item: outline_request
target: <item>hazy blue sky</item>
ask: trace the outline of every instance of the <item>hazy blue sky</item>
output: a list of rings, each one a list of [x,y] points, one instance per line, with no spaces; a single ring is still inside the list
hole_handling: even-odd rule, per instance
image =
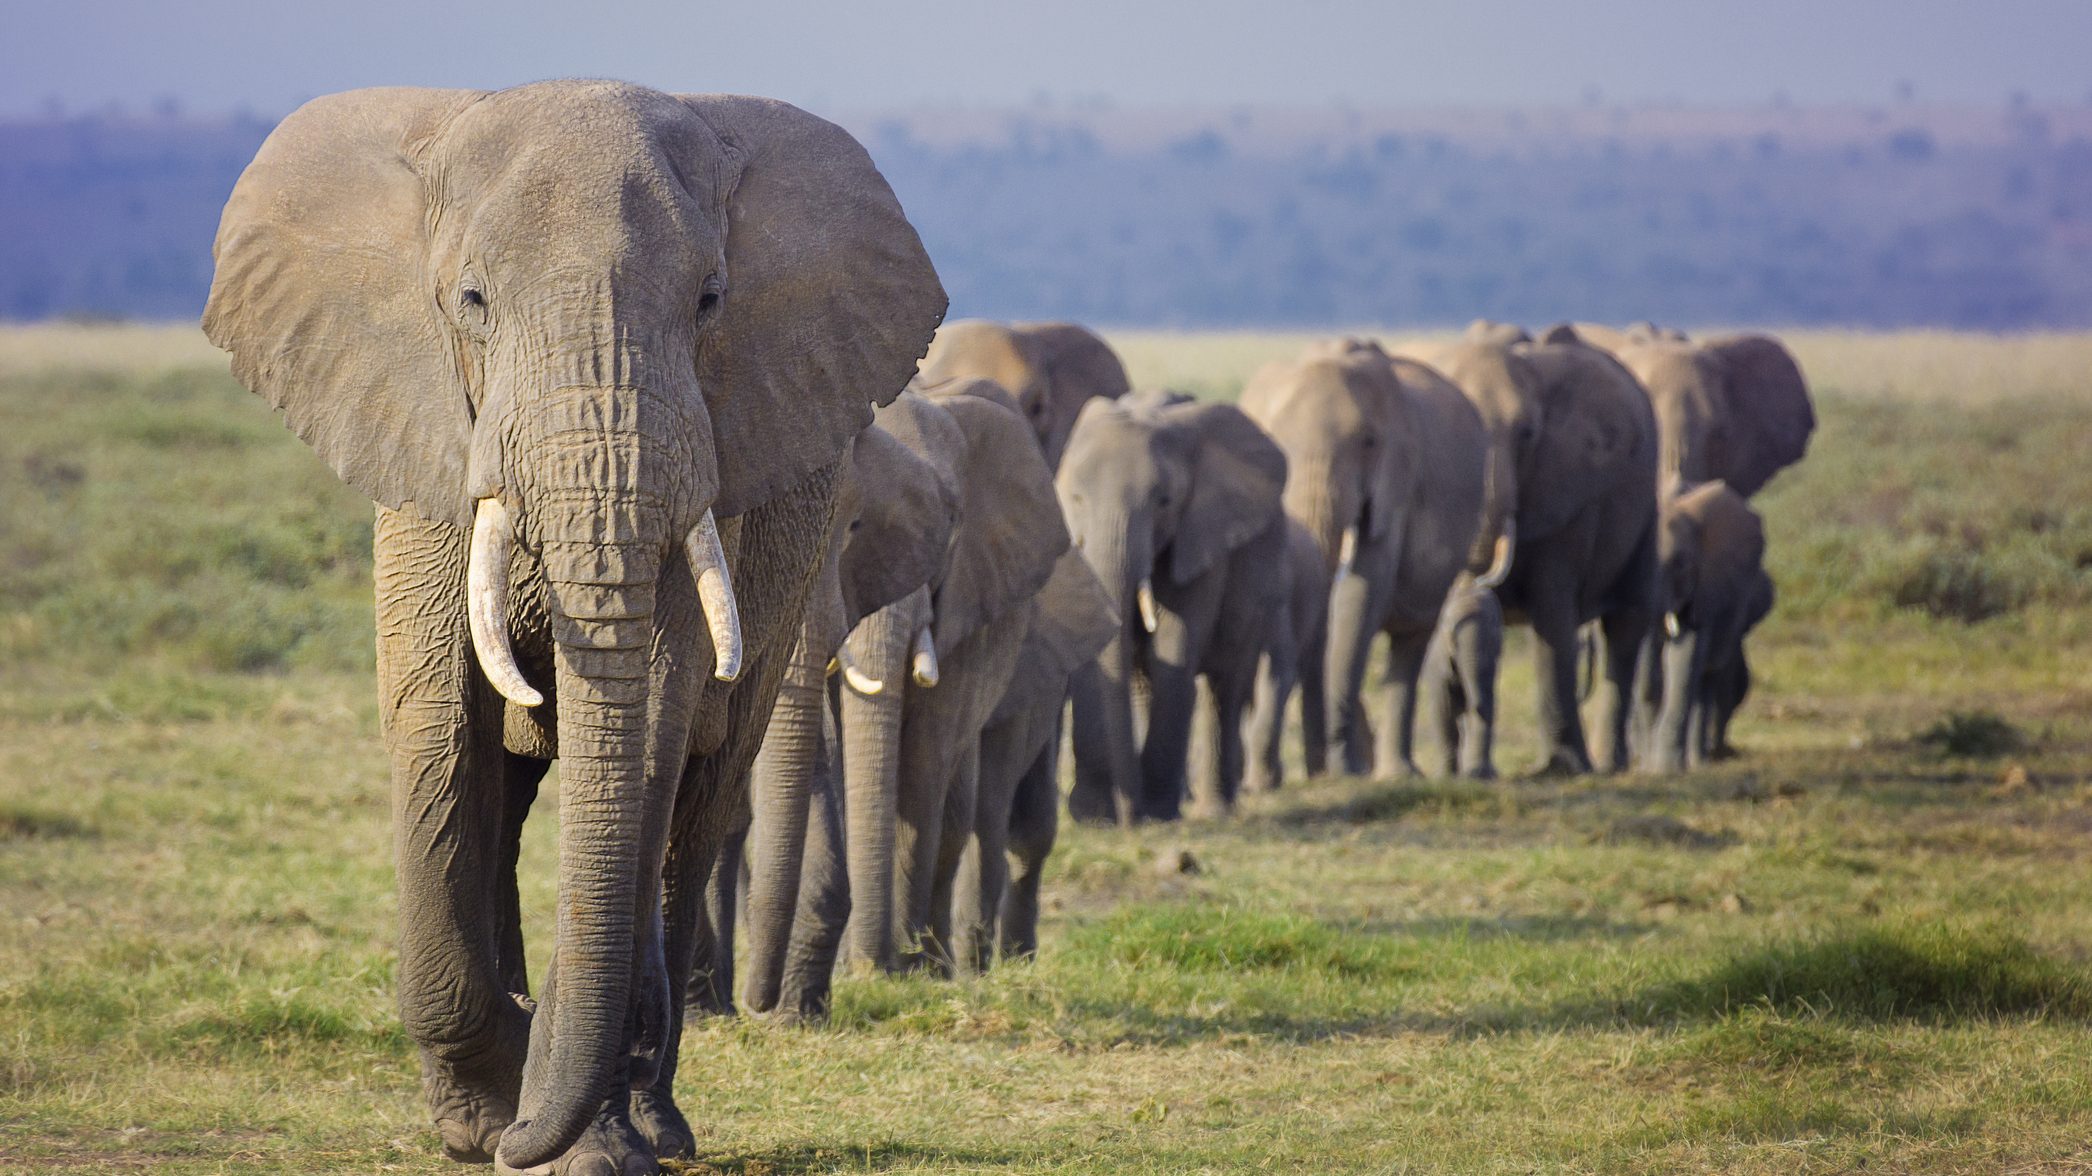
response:
[[[2018,90],[2040,101],[2084,102],[2092,88],[2092,1],[2074,0],[1628,0],[1538,3],[1527,0],[1046,0],[1026,4],[984,0],[770,0],[728,4],[647,0],[367,0],[329,4],[279,0],[0,0],[0,116],[34,113],[53,97],[75,112],[119,101],[135,110],[168,96],[194,111],[282,112],[306,96],[359,86],[405,83],[491,87],[551,76],[616,76],[665,88],[758,92],[833,111],[953,103],[987,107],[1102,98],[1123,106],[1244,104],[1396,106],[1569,104],[1595,86],[1606,101],[1682,100],[1694,104],[1756,104],[1783,92],[1797,103],[1889,101],[1906,79],[1920,102],[1997,104]]]

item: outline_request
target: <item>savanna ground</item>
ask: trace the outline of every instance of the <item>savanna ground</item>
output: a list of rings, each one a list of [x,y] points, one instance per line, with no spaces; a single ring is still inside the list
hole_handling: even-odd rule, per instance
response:
[[[1745,758],[1686,778],[1490,783],[1329,780],[1256,801],[1230,824],[1068,833],[1053,863],[1042,958],[974,982],[845,981],[829,1028],[705,1022],[686,1034],[683,1098],[701,1132],[698,1171],[967,1170],[2046,1171],[2092,1168],[2092,462],[2092,337],[1799,336],[1793,341],[1818,390],[1822,427],[1810,459],[1763,495],[1782,604],[1754,644],[1761,685],[1737,727]],[[444,1171],[390,996],[393,924],[384,760],[374,727],[367,512],[188,331],[49,329],[0,332],[0,1159],[12,1171],[303,1172]],[[1294,337],[1122,335],[1135,376],[1224,396]],[[549,915],[554,809],[543,801],[526,846],[527,916],[541,945]],[[1506,766],[1533,757],[1530,674],[1515,650],[1506,681]]]

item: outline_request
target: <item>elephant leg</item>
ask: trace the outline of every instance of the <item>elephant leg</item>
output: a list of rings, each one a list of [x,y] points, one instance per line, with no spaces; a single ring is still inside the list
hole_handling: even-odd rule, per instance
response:
[[[1429,632],[1409,633],[1390,631],[1388,635],[1388,683],[1390,690],[1388,721],[1379,733],[1378,765],[1384,773],[1400,778],[1414,777],[1419,773],[1414,761],[1414,735],[1418,685],[1430,636]]]
[[[377,512],[374,546],[380,715],[391,760],[391,801],[399,915],[397,998],[404,1027],[419,1049],[424,1095],[446,1151],[456,1161],[489,1162],[503,1130],[515,1117],[531,1017],[511,995],[523,992],[509,983],[520,968],[520,936],[506,933],[514,902],[501,894],[514,869],[508,825],[521,819],[512,807],[506,754],[501,745],[503,703],[482,680],[471,652],[464,597],[465,533],[383,509]]]
[[[530,991],[527,964],[521,926],[517,874],[522,828],[536,799],[542,779],[550,768],[550,761],[508,753],[506,757],[503,830],[500,845],[500,872],[496,880],[495,898],[501,932],[499,968],[503,986],[511,993],[527,997]]]
[[[1419,679],[1420,708],[1426,724],[1436,735],[1440,752],[1439,764],[1442,775],[1450,776],[1459,772],[1463,717],[1466,701],[1458,679],[1451,671],[1450,654],[1435,645],[1427,654],[1425,667]]]
[[[953,899],[953,955],[960,969],[984,973],[993,963],[1000,912],[1009,879],[1007,850],[1016,792],[1025,772],[1035,760],[1051,727],[1038,716],[1017,713],[992,724],[982,734],[973,830],[960,861]]]
[[[785,1016],[808,1020],[825,1020],[830,1006],[832,977],[851,904],[844,839],[845,806],[832,750],[835,746],[832,712],[824,708],[824,752],[812,792],[798,908],[785,961],[779,1007]]]
[[[1463,625],[1454,637],[1454,678],[1458,681],[1462,707],[1459,762],[1461,772],[1473,779],[1492,779],[1497,776],[1493,760],[1494,727],[1496,718],[1496,676],[1501,657],[1501,623]]]
[[[962,751],[946,790],[943,817],[930,883],[930,890],[922,914],[924,960],[920,963],[948,976],[955,974],[960,966],[954,935],[955,902],[960,866],[974,837],[977,821],[980,757],[978,736]]]
[[[1340,747],[1345,773],[1352,775],[1369,775],[1373,770],[1374,735],[1362,701],[1369,650],[1379,625],[1371,583],[1364,577],[1355,574],[1340,576],[1332,589],[1329,612],[1325,695],[1329,702],[1330,740]]]
[[[1140,750],[1141,768],[1141,795],[1138,809],[1141,819],[1171,822],[1179,818],[1186,788],[1187,758],[1196,706],[1198,687],[1194,671],[1187,665],[1156,660],[1148,677],[1150,692],[1148,731]]]
[[[1192,815],[1208,819],[1224,816],[1232,805],[1224,781],[1220,705],[1210,677],[1201,674],[1195,680],[1193,717],[1188,744],[1188,776]]]
[[[1639,664],[1656,618],[1651,610],[1636,605],[1614,610],[1603,617],[1600,625],[1603,679],[1594,684],[1594,725],[1598,735],[1595,758],[1606,770],[1615,773],[1627,771],[1630,758],[1629,723],[1637,686]]]
[[[1698,685],[1698,664],[1701,660],[1701,634],[1689,628],[1674,639],[1651,643],[1653,653],[1660,657],[1663,686],[1662,702],[1651,732],[1648,755],[1643,758],[1647,770],[1658,773],[1671,773],[1683,769],[1688,764],[1687,743],[1690,733],[1693,702],[1691,695]]]
[[[1548,750],[1540,773],[1586,774],[1592,769],[1578,707],[1578,665],[1581,648],[1572,597],[1563,592],[1560,599],[1543,599],[1528,610],[1535,639],[1533,643],[1539,722]]]
[[[1034,957],[1037,951],[1037,931],[1043,867],[1056,841],[1059,810],[1058,767],[1060,744],[1059,715],[1057,711],[1052,733],[1018,783],[1012,802],[1008,846],[1010,879],[1000,911],[1001,949],[1003,960]]]
[[[1739,646],[1725,672],[1719,677],[1714,694],[1708,734],[1710,760],[1732,759],[1737,753],[1729,738],[1730,722],[1750,689],[1751,676],[1746,655]]]
[[[1295,684],[1288,663],[1292,660],[1268,651],[1260,662],[1250,714],[1244,736],[1248,746],[1248,757],[1243,778],[1243,790],[1254,795],[1276,791],[1283,784],[1282,739],[1285,712]]]
[[[811,800],[817,776],[825,770],[828,751],[823,735],[827,697],[826,654],[811,652],[804,638],[794,648],[763,745],[756,758],[751,781],[751,825],[746,852],[749,880],[746,896],[747,972],[743,982],[742,1003],[751,1013],[766,1014],[777,1009],[788,947],[798,907]]]
[[[1329,734],[1324,667],[1326,660],[1326,643],[1319,637],[1301,648],[1295,671],[1300,697],[1300,724],[1304,774],[1310,778],[1320,778],[1328,773],[1328,738]]]

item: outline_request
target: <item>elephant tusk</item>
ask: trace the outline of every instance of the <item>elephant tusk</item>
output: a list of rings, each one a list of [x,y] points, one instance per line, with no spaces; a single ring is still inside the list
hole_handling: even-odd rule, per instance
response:
[[[507,512],[497,496],[479,500],[470,539],[467,576],[469,630],[477,661],[492,685],[503,697],[524,707],[536,707],[544,702],[543,695],[530,686],[515,661],[508,631],[509,568],[514,539]]]
[[[1340,542],[1337,573],[1339,578],[1349,573],[1355,560],[1358,543],[1358,532],[1355,524],[1344,531]]]
[[[686,555],[694,576],[701,606],[711,637],[715,658],[714,677],[723,682],[733,682],[740,676],[743,657],[743,639],[734,590],[714,515],[709,508],[685,538]]]
[[[1666,612],[1664,619],[1665,632],[1670,639],[1676,640],[1681,636],[1682,628],[1676,612]]]
[[[840,669],[840,658],[832,656],[827,663],[825,670],[825,675],[831,677],[835,675]]]
[[[1515,522],[1507,521],[1495,545],[1491,567],[1475,582],[1482,588],[1493,590],[1502,584],[1507,577],[1512,567],[1516,538]]]
[[[1151,582],[1143,579],[1138,586],[1136,593],[1136,605],[1144,630],[1152,635],[1158,628],[1158,613]]]
[[[860,670],[846,645],[838,649],[836,660],[840,663],[841,672],[847,685],[861,695],[872,696],[880,694],[885,689],[883,680],[871,677]]]
[[[931,629],[926,624],[918,633],[915,640],[915,650],[912,661],[912,677],[916,685],[927,688],[936,686],[940,679],[940,669]]]

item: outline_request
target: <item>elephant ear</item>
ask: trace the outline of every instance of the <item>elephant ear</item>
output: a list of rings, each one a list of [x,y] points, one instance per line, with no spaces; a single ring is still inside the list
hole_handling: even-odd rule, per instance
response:
[[[1120,620],[1111,597],[1081,552],[1072,548],[1055,562],[1051,575],[1036,597],[1037,607],[1019,657],[1018,668],[991,721],[1001,721],[1040,707],[1057,707],[1057,701],[1064,698],[1074,671],[1093,660],[1120,630]]]
[[[1469,341],[1500,346],[1508,346],[1530,342],[1530,336],[1523,328],[1514,324],[1497,322],[1483,318],[1478,318],[1470,322],[1464,333],[1464,338]]]
[[[1071,413],[1080,401],[1093,397],[1118,398],[1132,387],[1122,362],[1110,346],[1092,331],[1073,323],[1053,322],[1022,325],[1019,330],[1037,342],[1056,396],[1068,405]]]
[[[450,332],[426,274],[428,205],[419,161],[425,147],[450,119],[483,95],[467,90],[386,88],[357,90],[316,99],[291,114],[268,136],[227,200],[214,246],[215,272],[201,326],[212,343],[230,353],[234,376],[282,412],[287,426],[316,451],[346,483],[384,506],[459,525],[470,522],[464,474],[473,413]]]
[[[940,649],[953,649],[983,625],[1027,601],[1046,583],[1058,558],[1072,546],[1049,470],[1030,427],[1006,392],[990,381],[957,381],[932,389],[932,399],[952,416],[966,439],[958,470],[960,524],[949,565],[935,595],[934,637]]]
[[[853,628],[862,618],[933,582],[944,567],[956,521],[957,493],[956,481],[881,426],[895,409],[889,408],[851,444],[850,470],[857,487],[859,527],[843,538],[842,568],[848,627]],[[905,393],[898,406],[917,394]]]
[[[1210,570],[1233,551],[1267,529],[1279,513],[1288,465],[1281,449],[1253,420],[1232,405],[1190,402],[1164,408],[1155,415],[1193,438],[1189,495],[1168,552],[1173,581],[1185,585]]]
[[[1746,498],[1758,492],[1777,472],[1803,458],[1816,422],[1804,375],[1788,350],[1776,340],[1760,334],[1717,338],[1704,344],[1704,351],[1718,359],[1728,411],[1721,448],[1713,455],[1713,471]]]
[[[1585,346],[1534,346],[1522,356],[1539,386],[1543,428],[1521,483],[1517,520],[1521,542],[1556,532],[1595,499],[1630,481],[1648,487],[1653,512],[1656,478],[1656,426],[1648,398],[1632,375],[1609,355]]]
[[[839,455],[845,444],[871,420],[871,406],[889,403],[907,383],[947,308],[945,293],[918,237],[887,183],[860,144],[841,128],[783,102],[734,95],[678,95],[727,146],[741,169],[726,204],[725,294],[699,346],[697,365],[720,459],[720,490],[713,509],[721,516],[742,513],[790,488]]]

